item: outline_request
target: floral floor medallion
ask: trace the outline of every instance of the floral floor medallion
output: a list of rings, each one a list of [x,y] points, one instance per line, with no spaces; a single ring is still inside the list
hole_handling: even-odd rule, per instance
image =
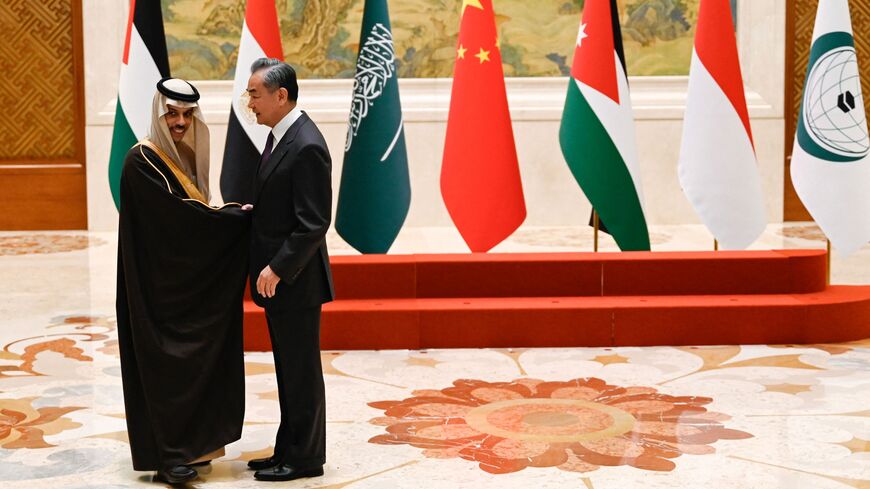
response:
[[[513,473],[531,467],[553,467],[572,472],[591,472],[602,466],[628,466],[651,471],[670,471],[676,467],[673,460],[683,454],[703,455],[716,452],[712,444],[721,439],[750,439],[752,434],[724,427],[729,416],[707,410],[704,406],[712,402],[712,398],[665,395],[650,387],[624,387],[608,384],[599,378],[582,378],[564,382],[550,382],[534,379],[518,379],[508,383],[491,383],[479,380],[457,380],[452,387],[439,390],[417,390],[412,397],[399,401],[378,401],[368,405],[385,411],[385,417],[372,418],[371,423],[386,427],[387,433],[373,437],[370,443],[390,445],[404,444],[423,449],[427,458],[460,458],[478,463],[482,470],[494,474]]]
[[[0,256],[56,253],[82,250],[94,246],[100,246],[106,244],[104,240],[86,235],[40,234],[30,234],[26,235],[8,235],[0,236]]]
[[[45,441],[44,436],[56,434],[64,430],[78,428],[82,424],[71,421],[62,416],[72,411],[83,409],[82,407],[49,407],[35,408],[32,404],[35,398],[25,398],[21,399],[0,399],[0,448],[12,449],[19,448],[45,448],[55,446]]]
[[[780,235],[789,238],[796,238],[813,241],[825,241],[825,236],[821,229],[816,224],[811,224],[807,225],[788,225],[783,227],[779,232]]]

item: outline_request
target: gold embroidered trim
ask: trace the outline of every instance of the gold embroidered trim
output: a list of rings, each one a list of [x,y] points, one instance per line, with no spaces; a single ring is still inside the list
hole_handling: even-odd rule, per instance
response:
[[[185,187],[184,190],[188,192],[188,198],[181,199],[186,202],[193,202],[198,203],[210,210],[218,210],[228,207],[237,206],[241,207],[241,204],[233,202],[227,203],[219,207],[213,207],[206,203],[202,195],[187,177],[182,172],[179,177],[179,171],[166,154],[150,141],[146,140],[141,140],[133,147],[140,146],[139,152],[146,161],[164,180],[166,184],[167,191],[172,192],[170,183],[166,177],[149,159],[141,148],[141,146],[146,146],[153,150],[167,165],[173,173]],[[191,185],[195,194],[191,195],[191,193],[185,185],[185,181]]]
[[[137,144],[146,146],[153,151],[160,157],[180,183],[187,194],[185,197],[196,200],[208,205],[205,198],[189,177],[182,171],[178,167],[164,151],[152,142],[146,139],[144,139]],[[144,153],[141,154],[145,157]]]

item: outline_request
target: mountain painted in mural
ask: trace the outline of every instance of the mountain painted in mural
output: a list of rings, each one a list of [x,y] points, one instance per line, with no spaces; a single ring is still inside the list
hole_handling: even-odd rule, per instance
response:
[[[364,0],[276,0],[286,60],[298,68],[301,78],[349,78],[353,76]],[[494,0],[506,76],[519,77],[567,75],[582,10],[583,0]],[[244,0],[162,0],[171,68],[174,75],[192,79],[231,79],[233,74],[244,11]],[[619,0],[629,75],[686,75],[688,71],[699,0]],[[400,77],[407,78],[451,77],[462,0],[391,0],[389,4]]]

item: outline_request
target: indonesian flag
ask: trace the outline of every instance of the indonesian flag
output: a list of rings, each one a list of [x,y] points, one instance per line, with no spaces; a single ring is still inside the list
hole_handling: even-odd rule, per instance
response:
[[[678,172],[682,189],[701,219],[724,249],[746,249],[764,230],[767,222],[761,180],[759,174],[744,91],[729,0],[701,0],[689,77],[688,94]]]
[[[870,143],[861,88],[861,79],[852,31],[848,0],[819,0],[804,90],[791,162],[791,177],[797,193],[808,210],[838,252],[848,256],[870,241]]]
[[[512,234],[526,218],[526,211],[506,92],[492,4],[492,0],[463,0],[461,18],[441,175],[441,193],[450,216],[472,252],[486,252]]]
[[[232,94],[232,105],[230,111],[220,182],[222,198],[224,202],[250,203],[252,199],[252,191],[254,175],[261,154],[264,149],[270,128],[266,126],[257,124],[255,119],[248,113],[246,92],[252,63],[259,58],[266,57],[284,60],[277,14],[274,0],[247,0],[244,23],[242,29]]]
[[[641,180],[635,138],[635,131],[616,4],[615,0],[586,1],[577,39],[565,107],[561,123],[559,139],[563,155],[576,180],[621,250],[650,250],[650,241],[644,213]]]
[[[119,186],[124,159],[129,149],[138,141],[146,137],[151,124],[153,95],[156,91],[156,83],[170,74],[160,2],[155,0],[131,0],[121,68],[115,117],[109,164],[109,185],[117,209],[120,205]]]

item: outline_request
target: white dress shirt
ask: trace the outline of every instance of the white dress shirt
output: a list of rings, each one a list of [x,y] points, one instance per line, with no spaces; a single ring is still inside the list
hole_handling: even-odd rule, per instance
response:
[[[283,137],[292,125],[302,114],[301,110],[297,105],[274,126],[271,130],[276,146],[277,144]]]

